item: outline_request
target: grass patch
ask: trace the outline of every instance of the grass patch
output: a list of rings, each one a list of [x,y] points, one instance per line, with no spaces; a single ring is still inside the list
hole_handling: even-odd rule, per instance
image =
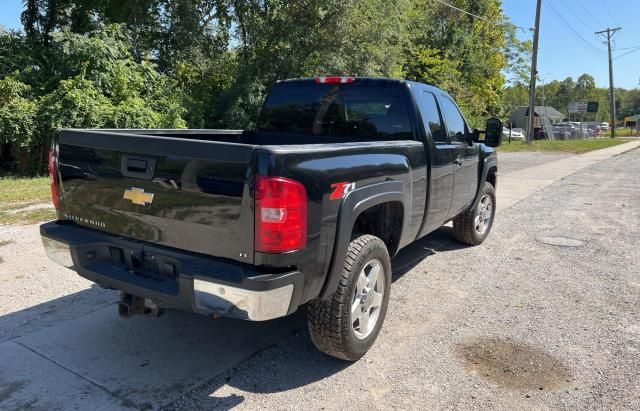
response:
[[[637,136],[639,135],[637,131],[633,129],[627,128],[623,128],[625,129],[616,129],[616,137],[626,137]]]
[[[614,146],[628,142],[628,140],[613,139],[607,138],[592,140],[571,140],[567,141],[557,140],[541,140],[535,141],[528,145],[523,141],[517,141],[510,144],[503,142],[503,145],[498,148],[498,152],[563,152],[579,154]]]
[[[38,177],[36,178],[0,178],[0,209],[13,209],[32,204],[51,202],[50,181],[48,177]]]
[[[55,219],[56,215],[55,210],[48,208],[27,209],[23,211],[14,211],[37,204],[51,204],[50,182],[48,177],[38,177],[36,178],[0,178],[0,225],[7,224],[30,224]]]

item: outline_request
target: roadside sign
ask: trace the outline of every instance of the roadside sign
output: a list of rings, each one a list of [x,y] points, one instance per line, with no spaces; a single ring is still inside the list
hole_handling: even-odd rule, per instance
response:
[[[588,105],[586,101],[581,101],[577,102],[571,102],[569,105],[569,113],[586,113],[587,111]]]
[[[571,102],[569,105],[569,113],[598,113],[599,103],[597,102],[578,101],[576,102]]]

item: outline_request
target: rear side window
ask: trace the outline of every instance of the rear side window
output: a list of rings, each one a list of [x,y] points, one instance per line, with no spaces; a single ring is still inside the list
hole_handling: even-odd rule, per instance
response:
[[[443,96],[441,99],[441,105],[445,120],[449,136],[452,142],[461,142],[466,143],[468,142],[466,134],[467,133],[465,121],[457,107],[449,97]]]
[[[257,131],[263,131],[285,133],[308,134],[320,136],[344,136],[374,139],[412,139],[408,109],[404,101],[403,90],[398,86],[383,86],[350,84],[344,85],[302,84],[275,86],[268,97],[257,122]]]
[[[447,143],[448,139],[445,131],[442,125],[442,121],[436,100],[435,95],[430,92],[425,91],[421,93],[419,101],[419,106],[425,129],[430,131],[430,132],[435,143]]]

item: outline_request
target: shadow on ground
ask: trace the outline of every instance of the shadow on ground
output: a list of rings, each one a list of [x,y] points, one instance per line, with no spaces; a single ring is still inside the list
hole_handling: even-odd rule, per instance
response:
[[[213,381],[214,388],[208,385],[199,404],[217,408],[232,408],[243,401],[243,396],[209,397],[210,393],[227,384],[247,392],[273,393],[290,390],[316,382],[343,370],[351,364],[323,355],[315,349],[306,331],[304,307],[290,317],[259,323],[223,319],[215,320],[194,314],[172,311],[157,319],[138,317],[123,321],[117,316],[115,302],[118,294],[92,288],[85,291],[0,317],[0,329],[9,331],[0,347],[0,364],[4,361],[1,347],[6,344],[17,344],[36,354],[33,364],[24,364],[25,367],[38,367],[38,361],[52,362],[58,366],[107,392],[121,406],[141,409],[162,407],[172,403],[185,394]],[[394,282],[399,279],[424,259],[436,253],[458,249],[462,246],[453,241],[450,227],[443,228],[403,249],[392,262]],[[53,377],[51,381],[33,380],[16,385],[10,368],[0,368],[1,385],[19,387],[14,391],[0,396],[0,408],[12,408],[34,396],[38,406],[56,405],[56,398],[42,398],[48,394],[30,387],[57,383]],[[233,368],[247,358],[249,363],[258,362],[262,373],[250,382],[234,378]],[[283,346],[281,358],[273,359],[273,355],[263,349],[277,343]],[[63,403],[68,407],[84,408],[91,404],[91,398],[80,396],[76,404]],[[99,296],[102,306],[94,312],[83,311]],[[46,321],[46,315],[52,315],[53,321]],[[64,315],[55,314],[56,306]]]

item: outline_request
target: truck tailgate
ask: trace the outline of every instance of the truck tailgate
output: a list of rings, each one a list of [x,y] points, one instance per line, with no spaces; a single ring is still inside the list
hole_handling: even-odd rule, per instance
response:
[[[255,146],[245,144],[89,130],[62,130],[56,135],[60,176],[61,218],[116,235],[218,257],[224,257],[247,263],[253,263],[253,207],[247,179],[251,173],[249,169]]]

